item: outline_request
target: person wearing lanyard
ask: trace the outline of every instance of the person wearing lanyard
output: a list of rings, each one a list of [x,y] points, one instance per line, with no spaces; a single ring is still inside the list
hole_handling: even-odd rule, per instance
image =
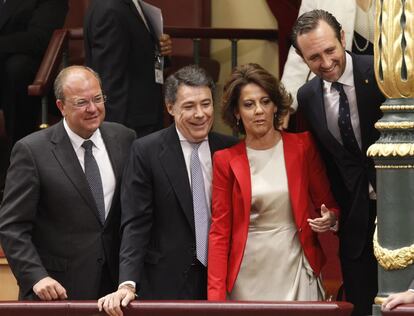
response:
[[[84,36],[86,64],[100,74],[104,91],[107,96],[106,110],[107,110],[106,120],[120,123],[135,130],[139,138],[162,128],[163,101],[162,97],[163,67],[160,56],[170,55],[172,51],[172,43],[168,34],[162,34],[158,39],[150,20],[144,9],[147,4],[140,0],[93,0],[89,7],[84,20]]]

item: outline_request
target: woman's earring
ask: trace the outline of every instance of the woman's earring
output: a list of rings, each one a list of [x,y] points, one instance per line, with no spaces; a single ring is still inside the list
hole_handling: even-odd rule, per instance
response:
[[[236,123],[237,127],[239,127],[240,121],[240,119],[238,118],[236,118]]]

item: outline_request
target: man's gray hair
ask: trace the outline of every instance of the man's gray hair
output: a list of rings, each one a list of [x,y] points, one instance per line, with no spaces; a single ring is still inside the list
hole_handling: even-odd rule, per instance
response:
[[[215,85],[212,79],[207,73],[204,69],[196,65],[190,65],[182,68],[177,71],[168,77],[165,82],[164,87],[164,96],[166,104],[170,103],[174,104],[176,101],[177,92],[180,85],[185,85],[193,87],[206,87],[210,88],[212,95],[214,92]]]

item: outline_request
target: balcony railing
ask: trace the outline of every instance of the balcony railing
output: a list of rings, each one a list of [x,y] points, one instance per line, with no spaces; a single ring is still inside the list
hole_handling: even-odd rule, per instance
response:
[[[69,54],[68,49],[70,41],[78,41],[83,40],[83,28],[76,28],[74,29],[60,29],[55,31],[52,37],[39,69],[33,82],[28,88],[29,95],[42,97],[42,123],[41,128],[47,127],[48,102],[47,97],[52,87],[55,78],[60,68],[69,64]],[[173,38],[188,38],[193,40],[194,52],[193,57],[196,64],[200,63],[200,39],[228,39],[231,43],[231,61],[232,67],[237,66],[237,44],[239,40],[262,40],[277,41],[278,37],[278,32],[274,29],[250,29],[228,28],[209,28],[207,27],[197,28],[171,27],[167,27],[163,30]]]

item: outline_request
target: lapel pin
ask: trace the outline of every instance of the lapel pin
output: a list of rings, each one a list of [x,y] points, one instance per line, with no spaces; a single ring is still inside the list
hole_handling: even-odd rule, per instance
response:
[[[365,79],[365,84],[368,84],[369,83],[368,79]]]

